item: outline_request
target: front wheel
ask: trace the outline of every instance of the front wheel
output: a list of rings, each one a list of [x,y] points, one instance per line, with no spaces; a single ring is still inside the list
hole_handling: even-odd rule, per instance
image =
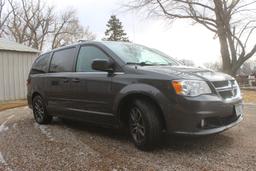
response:
[[[37,123],[42,124],[49,124],[52,120],[52,116],[48,114],[46,109],[44,101],[41,96],[37,96],[33,98],[33,102],[32,103],[34,118]]]
[[[139,99],[134,101],[129,111],[129,125],[130,133],[134,143],[138,148],[142,150],[146,150],[154,148],[158,143],[161,137],[162,125],[159,116],[159,111],[156,106],[152,103],[148,101],[144,100],[139,100]]]

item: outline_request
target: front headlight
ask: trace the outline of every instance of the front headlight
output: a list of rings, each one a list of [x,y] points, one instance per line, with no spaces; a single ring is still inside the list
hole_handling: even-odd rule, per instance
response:
[[[205,81],[191,80],[173,80],[172,83],[173,87],[176,92],[176,94],[187,96],[198,96],[204,94],[208,94],[212,93],[211,89]]]

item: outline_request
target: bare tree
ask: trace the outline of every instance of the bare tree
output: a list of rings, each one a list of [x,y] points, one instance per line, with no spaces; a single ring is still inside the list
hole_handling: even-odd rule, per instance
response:
[[[45,7],[41,0],[32,1],[26,0],[21,0],[22,4],[22,13],[23,11],[24,15],[22,15],[22,18],[29,30],[29,31],[26,35],[28,39],[28,45],[32,47],[37,49],[42,50],[45,39],[46,36],[53,31],[50,30],[52,25],[54,24],[54,22],[53,7],[51,6]]]
[[[11,1],[10,0],[10,5],[13,11],[8,19],[8,25],[9,37],[12,37],[17,42],[22,43],[37,49],[42,50],[46,35],[50,34],[51,33],[50,29],[53,24],[54,18],[53,11],[53,7],[45,7],[45,6],[41,1],[41,0],[32,1],[28,0],[21,0],[20,3],[16,1],[15,2]]]
[[[238,71],[238,74],[241,75],[248,75],[246,76],[253,74],[255,72],[256,62],[256,61],[250,60],[249,60],[245,62],[244,63]]]
[[[9,0],[9,7],[12,9],[6,22],[7,27],[5,36],[14,40],[19,43],[25,44],[31,47],[41,50],[44,48],[45,44],[49,43],[53,48],[72,43],[81,39],[94,39],[94,35],[90,32],[88,27],[83,27],[80,22],[76,16],[76,10],[66,10],[60,17],[55,14],[54,7],[46,4],[44,0]],[[53,40],[51,42],[45,40]]]
[[[8,37],[15,40],[15,41],[19,43],[23,43],[27,41],[26,38],[25,38],[28,27],[26,23],[25,25],[24,23],[21,16],[23,15],[22,11],[18,6],[20,5],[15,2],[11,1],[10,0],[9,4],[12,10],[12,12],[7,21],[7,25],[8,29],[6,32],[7,32],[7,37]]]
[[[91,40],[95,39],[95,36],[90,32],[88,27],[86,28],[85,28],[80,24],[78,19],[76,16],[76,11],[71,9],[72,10],[66,10],[55,23],[54,28],[53,38],[52,43],[52,49],[62,46],[66,45],[71,44],[78,41],[79,40]]]
[[[7,9],[3,7],[5,7],[8,5],[5,3],[8,3],[4,0],[0,0],[0,37],[2,37],[4,33],[6,28],[4,27],[6,27],[6,23],[8,18],[11,14],[13,11],[11,10],[7,11]]]
[[[221,71],[222,69],[221,65],[223,65],[219,62],[211,62],[207,63],[204,63],[204,66],[209,69],[216,71]]]
[[[181,62],[183,65],[188,66],[195,66],[195,64],[193,60],[187,59],[182,59],[178,61]]]
[[[126,5],[129,9],[138,9],[146,11],[149,15],[163,16],[167,19],[173,21],[176,19],[188,19],[203,26],[217,35],[220,43],[220,51],[223,65],[222,70],[227,73],[234,75],[244,62],[253,56],[256,51],[256,42],[252,35],[256,29],[256,22],[255,18],[256,10],[256,0],[134,0]]]

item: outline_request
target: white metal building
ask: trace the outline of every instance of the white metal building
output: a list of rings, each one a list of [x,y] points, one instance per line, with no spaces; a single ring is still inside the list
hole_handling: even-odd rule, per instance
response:
[[[21,99],[25,99],[27,90],[26,87],[26,82],[30,68],[33,62],[38,55],[39,51],[35,49],[28,47],[24,45],[1,38],[0,39],[0,102],[5,101]]]

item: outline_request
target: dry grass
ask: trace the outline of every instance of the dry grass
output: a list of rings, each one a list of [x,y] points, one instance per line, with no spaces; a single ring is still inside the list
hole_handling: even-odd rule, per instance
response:
[[[256,91],[250,90],[242,90],[242,94],[244,102],[247,103],[255,103],[256,105]]]
[[[19,100],[6,102],[0,103],[0,111],[4,111],[3,110],[19,107],[28,105],[27,104],[27,100],[23,99],[25,100]]]

